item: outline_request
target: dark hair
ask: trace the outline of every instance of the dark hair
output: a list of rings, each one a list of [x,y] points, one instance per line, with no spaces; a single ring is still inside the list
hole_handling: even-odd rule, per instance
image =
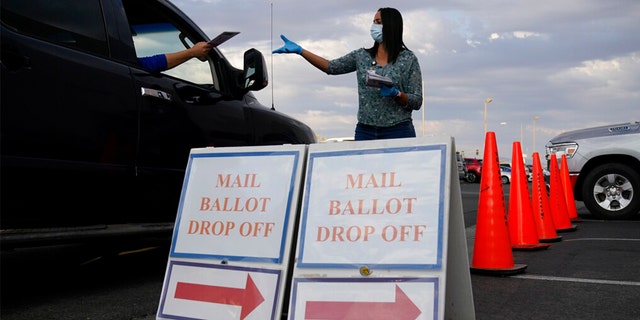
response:
[[[388,61],[386,62],[394,63],[402,50],[409,50],[405,45],[402,38],[403,32],[403,21],[401,13],[395,8],[386,7],[378,9],[381,14],[382,25],[383,25],[382,31],[383,35],[382,36],[385,47],[388,53]],[[374,41],[373,47],[366,49],[374,59],[380,43]]]

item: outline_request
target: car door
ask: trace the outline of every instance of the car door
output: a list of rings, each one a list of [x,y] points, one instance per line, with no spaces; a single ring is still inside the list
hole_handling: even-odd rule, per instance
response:
[[[217,60],[221,57],[214,51],[206,61],[192,59],[172,69],[159,72],[152,72],[135,65],[131,67],[132,82],[140,110],[139,139],[136,161],[137,180],[144,190],[140,195],[146,212],[157,216],[159,211],[166,215],[168,205],[175,214],[189,153],[192,148],[251,145],[254,140],[254,134],[248,119],[249,114],[242,100],[223,100],[225,82],[229,79]],[[170,8],[157,1],[135,1],[125,0],[123,3],[128,23],[125,33],[130,32],[133,48],[130,54],[141,57],[180,51],[198,41],[204,40],[202,35],[187,24],[183,18]]]
[[[2,204],[3,226],[67,226],[97,224],[127,219],[122,206],[131,194],[127,181],[134,176],[133,172],[137,141],[138,111],[128,67],[109,58],[108,36],[105,27],[105,19],[110,19],[109,12],[102,12],[101,1],[41,0],[2,0],[2,142]]]

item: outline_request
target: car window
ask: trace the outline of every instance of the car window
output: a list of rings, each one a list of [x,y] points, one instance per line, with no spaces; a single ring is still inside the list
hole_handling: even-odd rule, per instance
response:
[[[32,0],[28,1],[20,0],[2,0],[2,21],[18,32],[61,45],[105,56],[109,55],[102,11],[99,0]]]
[[[187,47],[193,46],[194,41],[188,37],[188,33],[180,29],[178,25],[172,22],[169,16],[161,14],[154,14],[152,20],[147,19],[148,14],[147,10],[155,10],[152,8],[153,2],[142,2],[150,5],[141,10],[137,5],[141,2],[125,1],[125,8],[130,25],[136,53],[138,57],[152,56],[158,54],[177,52],[183,50]],[[174,68],[164,71],[162,73],[198,84],[214,84],[218,83],[214,78],[215,72],[212,71],[212,64],[207,61],[203,62],[198,59],[192,59]]]

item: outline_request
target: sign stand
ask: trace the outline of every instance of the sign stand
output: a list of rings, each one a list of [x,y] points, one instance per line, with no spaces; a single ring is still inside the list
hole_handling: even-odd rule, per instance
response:
[[[452,156],[450,175],[451,179],[449,213],[448,255],[451,262],[447,264],[447,275],[452,275],[447,277],[446,284],[447,288],[454,290],[454,294],[447,294],[445,302],[445,319],[475,319],[475,313],[472,290],[471,279],[469,268],[469,260],[464,221],[460,183],[455,156],[455,148],[452,144]]]
[[[168,264],[157,314],[157,319],[237,319],[244,320],[285,319],[420,319],[475,319],[460,188],[455,157],[454,139],[450,137],[426,137],[419,138],[348,142],[328,144],[193,149],[190,155],[176,220]]]
[[[462,205],[453,137],[418,138],[365,141],[310,145],[308,156],[298,238],[289,305],[288,319],[475,319],[464,227]]]

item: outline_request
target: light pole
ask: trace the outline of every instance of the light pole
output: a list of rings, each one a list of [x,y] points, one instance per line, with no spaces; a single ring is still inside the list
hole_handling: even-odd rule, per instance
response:
[[[491,98],[486,98],[484,102],[484,133],[486,137],[487,129],[487,104],[493,101],[493,99]]]
[[[538,116],[534,116],[533,119],[532,138],[532,142],[533,148],[531,153],[532,155],[535,151],[536,153],[536,121],[539,120],[540,117]]]
[[[520,127],[520,142],[522,146],[523,143],[523,125],[521,122]]]

